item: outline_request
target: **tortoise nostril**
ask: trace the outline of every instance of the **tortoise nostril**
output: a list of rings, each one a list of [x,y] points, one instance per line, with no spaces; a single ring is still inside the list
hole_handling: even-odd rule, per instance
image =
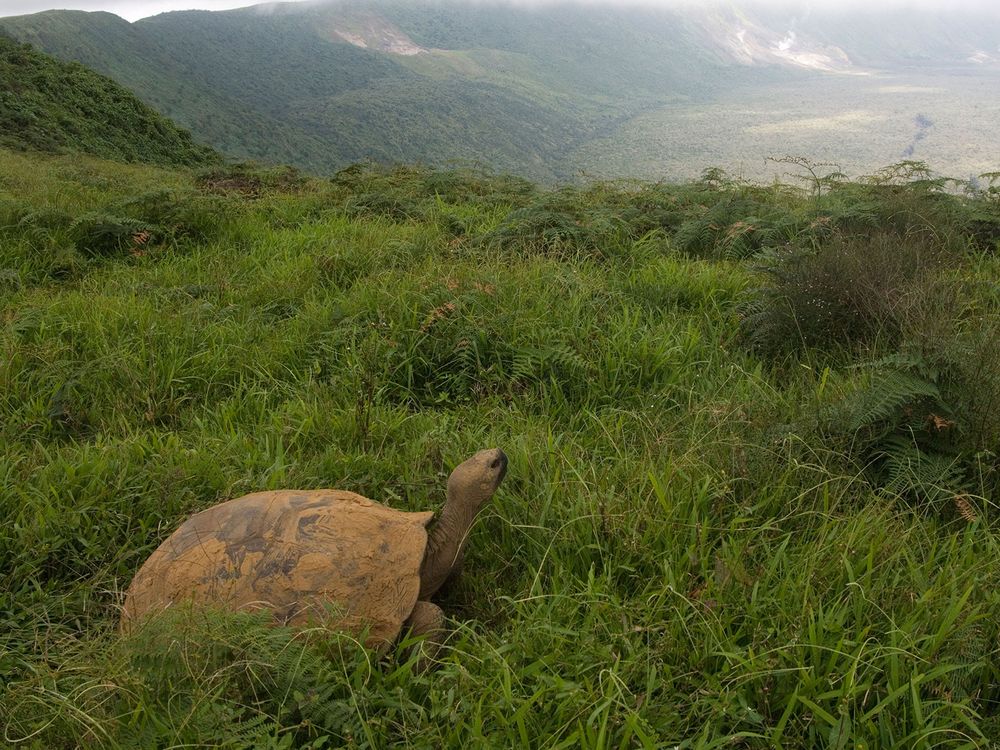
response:
[[[490,468],[496,472],[496,481],[498,485],[503,479],[507,471],[508,460],[503,451],[497,450],[496,458],[490,463]]]

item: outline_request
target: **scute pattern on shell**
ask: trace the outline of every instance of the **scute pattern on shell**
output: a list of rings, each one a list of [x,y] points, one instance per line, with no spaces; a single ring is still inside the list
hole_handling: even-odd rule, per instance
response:
[[[430,512],[411,513],[395,510],[351,492],[332,490],[260,492],[217,505],[189,518],[150,556],[131,582],[123,612],[122,626],[125,630],[146,616],[189,601],[238,611],[269,609],[276,624],[316,624],[357,633],[367,628],[366,646],[384,649],[395,640],[417,600],[420,587],[420,568],[427,545],[427,527],[434,514]]]

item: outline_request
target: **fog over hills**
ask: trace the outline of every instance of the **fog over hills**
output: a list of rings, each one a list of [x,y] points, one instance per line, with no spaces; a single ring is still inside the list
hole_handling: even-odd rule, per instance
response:
[[[998,142],[992,127],[1000,110],[1000,22],[996,13],[976,6],[960,12],[901,6],[807,6],[792,3],[643,6],[572,4],[522,4],[348,0],[341,2],[271,4],[236,10],[171,12],[129,23],[111,14],[61,10],[0,19],[0,29],[57,57],[78,61],[116,79],[204,141],[233,156],[287,162],[324,173],[366,157],[382,161],[475,161],[542,179],[568,179],[581,172],[601,176],[686,177],[711,164],[756,177],[768,172],[764,157],[792,152],[835,161],[854,174],[905,158],[926,159],[938,170],[960,176],[997,167]]]

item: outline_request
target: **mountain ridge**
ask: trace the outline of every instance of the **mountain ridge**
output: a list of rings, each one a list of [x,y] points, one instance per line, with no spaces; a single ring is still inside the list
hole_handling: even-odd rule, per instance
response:
[[[557,4],[529,8],[500,2],[411,4],[393,0],[342,0],[338,2],[270,4],[226,11],[174,11],[130,23],[110,14],[57,11],[0,19],[0,28],[60,58],[76,60],[118,80],[148,103],[231,157],[290,163],[319,172],[329,172],[356,161],[478,162],[545,180],[570,178],[580,166],[571,159],[576,149],[610,133],[619,124],[658,109],[723,100],[727,92],[769,81],[797,81],[811,75],[864,75],[926,63],[973,68],[993,65],[988,41],[1000,22],[970,31],[970,22],[953,21],[954,34],[934,15],[907,16],[884,11],[864,11],[870,27],[893,25],[897,43],[881,49],[878,28],[857,28],[836,14],[797,14],[794,6],[764,10],[738,3],[723,3],[692,10]],[[933,30],[937,40],[932,46],[922,42]]]

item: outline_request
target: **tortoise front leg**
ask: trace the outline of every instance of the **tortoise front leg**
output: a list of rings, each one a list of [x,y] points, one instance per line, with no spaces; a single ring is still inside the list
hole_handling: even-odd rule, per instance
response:
[[[416,671],[425,673],[432,665],[445,639],[447,632],[444,626],[445,617],[441,608],[432,602],[426,601],[418,601],[406,623],[412,636],[421,637],[422,641],[413,648],[419,648],[421,653],[416,664]]]

